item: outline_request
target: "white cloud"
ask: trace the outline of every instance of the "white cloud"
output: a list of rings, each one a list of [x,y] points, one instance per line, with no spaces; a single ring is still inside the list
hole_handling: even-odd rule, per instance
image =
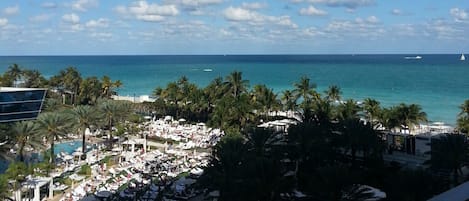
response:
[[[282,16],[278,17],[269,17],[270,19],[270,21],[274,21],[277,25],[279,25],[296,29],[297,27],[298,29],[298,25],[297,25],[293,22],[289,16]]]
[[[4,18],[0,18],[0,27],[3,27],[7,25],[8,23],[8,19]]]
[[[318,28],[314,27],[310,27],[308,28],[307,28],[303,30],[302,30],[300,34],[304,36],[307,36],[312,37],[324,35],[324,32],[320,31]]]
[[[462,39],[467,37],[467,30],[464,30],[465,27],[459,26],[453,23],[449,23],[448,21],[439,19],[440,20],[433,20],[426,24],[426,32],[431,36],[433,36],[439,39],[452,40],[457,40]]]
[[[63,22],[73,24],[78,24],[80,21],[80,17],[77,15],[73,13],[69,14],[66,14],[62,16],[62,18]]]
[[[100,18],[97,20],[91,20],[85,23],[85,26],[89,28],[105,28],[109,26],[109,20],[105,18]]]
[[[289,16],[272,16],[264,15],[254,11],[242,8],[234,7],[227,7],[229,8],[225,9],[223,13],[225,18],[226,19],[230,21],[239,22],[245,22],[251,25],[264,25],[266,24],[282,26],[296,29],[298,26],[293,22]]]
[[[113,38],[113,34],[112,33],[104,32],[94,32],[90,34],[89,35],[89,36],[98,40],[103,41],[108,41],[112,39]]]
[[[49,20],[51,16],[47,14],[42,14],[34,16],[33,16],[29,18],[29,21],[34,22],[42,22],[47,21]]]
[[[452,8],[451,10],[450,8],[450,13],[452,17],[453,15],[454,20],[458,22],[462,22],[467,20],[469,19],[469,15],[468,14],[465,10],[458,8]]]
[[[373,0],[290,0],[290,2],[295,3],[299,3],[303,2],[314,3],[324,4],[330,7],[344,7],[350,9],[355,9],[359,7],[369,6],[375,4],[375,1]]]
[[[398,16],[402,15],[403,14],[401,10],[399,9],[393,9],[391,12],[391,14]]]
[[[185,6],[190,6],[194,7],[210,5],[219,4],[223,2],[223,0],[181,0],[180,3],[181,4]]]
[[[98,0],[77,0],[73,2],[71,6],[73,10],[85,12],[86,11],[88,11],[88,9],[98,7],[99,4]]]
[[[129,15],[143,21],[156,22],[164,21],[166,16],[175,16],[179,14],[178,8],[174,5],[167,5],[149,4],[145,1],[140,1],[132,3],[129,7],[122,6],[118,6],[113,9],[121,15],[125,16]]]
[[[136,18],[143,21],[150,22],[160,22],[166,19],[165,18],[165,17],[158,15],[137,15]]]
[[[370,16],[367,18],[367,22],[372,23],[372,24],[379,23],[379,19],[375,16]]]
[[[266,3],[254,2],[249,3],[243,2],[242,5],[243,8],[248,9],[255,10],[262,9],[267,7],[267,4]]]
[[[207,13],[200,9],[195,9],[188,12],[190,13],[188,14],[198,16],[204,15],[208,14]]]
[[[179,11],[175,5],[167,5],[149,4],[145,1],[140,1],[135,3],[128,8],[128,12],[138,15],[149,15],[170,16],[174,16],[179,14]]]
[[[57,4],[53,2],[45,2],[41,4],[41,7],[46,8],[56,8],[57,6]]]
[[[19,9],[20,10],[18,5],[15,6],[7,7],[3,9],[3,13],[6,15],[15,15],[19,13]]]
[[[397,24],[392,26],[392,33],[399,36],[403,36],[407,37],[411,36],[415,36],[422,35],[417,33],[418,32],[416,31],[421,29],[416,29],[416,25],[412,24]]]
[[[246,9],[242,8],[228,7],[228,8],[224,10],[224,14],[225,18],[231,21],[254,21],[261,20],[261,15],[253,11]]]
[[[300,9],[299,13],[302,15],[315,16],[321,16],[329,14],[326,11],[318,9],[311,5],[311,6],[307,7],[309,8],[304,8]]]
[[[379,19],[375,16],[371,16],[365,19],[357,18],[354,20],[333,20],[325,27],[324,31],[328,33],[328,36],[332,37],[341,38],[345,38],[346,36],[355,37],[359,37],[371,39],[375,39],[381,37],[386,31],[382,24],[379,23]]]

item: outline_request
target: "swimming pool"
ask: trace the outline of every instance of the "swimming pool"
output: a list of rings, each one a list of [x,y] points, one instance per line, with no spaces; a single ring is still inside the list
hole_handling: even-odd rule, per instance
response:
[[[72,141],[68,142],[61,143],[54,145],[54,153],[57,154],[63,152],[67,153],[68,154],[72,154],[77,148],[81,147],[82,143],[82,141]],[[88,143],[87,144],[88,146]]]
[[[64,142],[60,143],[54,145],[54,154],[56,155],[62,152],[64,152],[68,154],[72,154],[77,148],[81,147],[83,141],[79,140],[75,140],[75,141]],[[24,156],[27,158],[26,161],[31,162],[38,162],[42,161],[43,157],[42,158],[42,153],[33,153],[28,156],[29,155]],[[8,167],[9,162],[8,161],[0,160],[0,173],[4,173],[4,172]],[[87,143],[85,144],[89,145],[91,144]],[[91,149],[86,149],[89,150]]]

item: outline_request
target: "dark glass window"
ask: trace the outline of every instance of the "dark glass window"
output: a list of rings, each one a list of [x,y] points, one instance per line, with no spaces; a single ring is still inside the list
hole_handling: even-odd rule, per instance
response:
[[[32,90],[30,91],[14,91],[0,92],[0,122],[35,119],[38,115],[42,104],[45,93],[45,90]]]
[[[45,90],[36,90],[32,91],[19,91],[5,92],[1,92],[0,95],[0,103],[3,102],[8,102],[23,101],[38,100],[42,100],[42,99],[44,96]]]
[[[43,102],[39,101],[37,102],[32,102],[14,103],[0,104],[0,115],[7,113],[14,113],[30,111],[36,111],[40,110],[41,104]]]
[[[4,122],[11,121],[20,120],[35,119],[38,115],[40,113],[36,112],[32,112],[32,113],[12,114],[8,115],[0,115],[0,122]]]

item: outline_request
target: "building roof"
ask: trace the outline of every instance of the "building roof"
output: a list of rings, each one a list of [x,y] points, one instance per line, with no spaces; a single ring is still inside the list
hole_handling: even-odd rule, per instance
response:
[[[465,182],[465,183],[459,185],[453,188],[434,197],[428,200],[429,201],[465,201],[469,199],[469,182]]]
[[[8,87],[0,87],[0,92],[9,92],[26,91],[30,91],[43,90],[47,90],[44,88],[24,88]]]

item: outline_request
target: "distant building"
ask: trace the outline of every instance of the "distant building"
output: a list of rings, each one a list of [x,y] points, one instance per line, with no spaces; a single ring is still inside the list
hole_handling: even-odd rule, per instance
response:
[[[389,132],[385,133],[386,141],[387,152],[384,156],[384,160],[397,162],[406,167],[411,168],[416,168],[424,166],[425,161],[429,160],[431,157],[431,148],[432,140],[440,137],[445,135],[453,133],[453,128],[444,124],[440,122],[436,122],[429,125],[421,125],[415,129],[411,132],[407,129],[403,129],[398,132]]]
[[[38,88],[22,88],[4,87],[0,87],[0,123],[16,121],[29,120],[36,119],[41,111],[46,93],[46,89]]]

